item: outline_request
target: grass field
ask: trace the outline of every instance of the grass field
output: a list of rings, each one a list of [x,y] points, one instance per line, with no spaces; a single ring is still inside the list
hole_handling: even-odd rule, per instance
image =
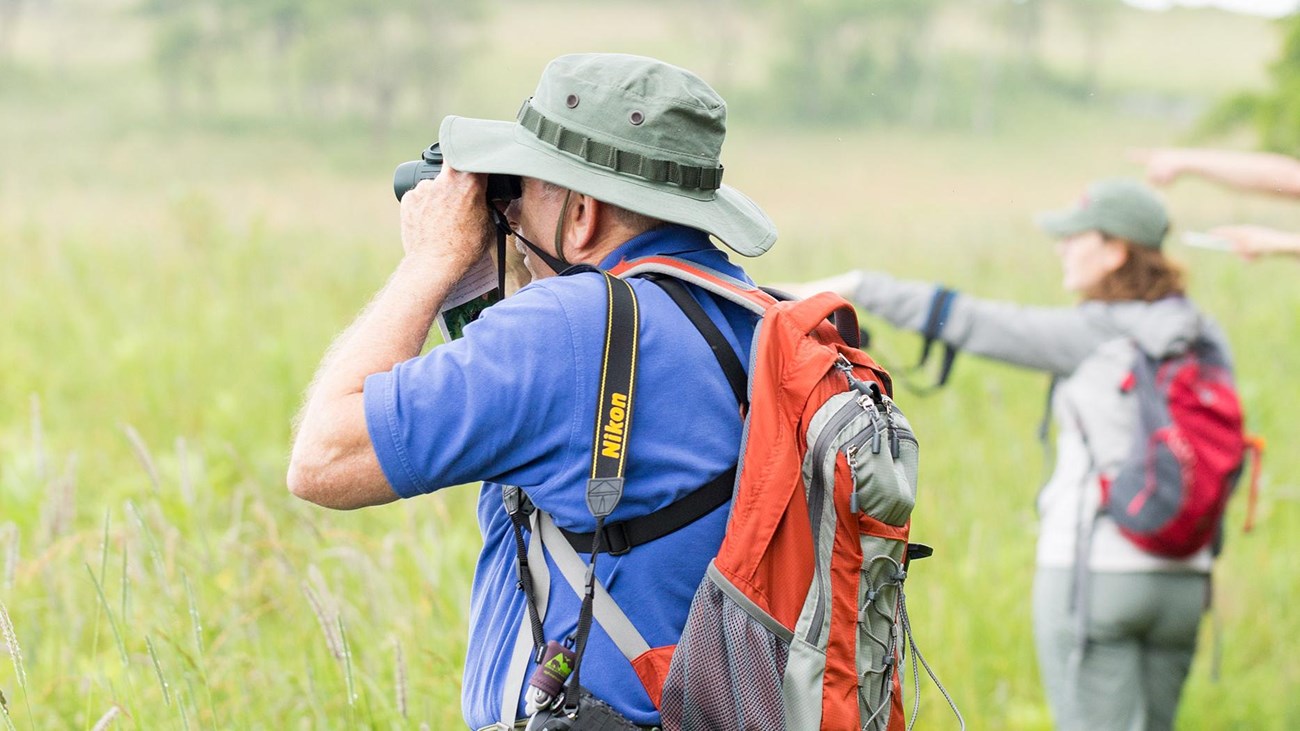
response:
[[[399,256],[391,169],[429,143],[441,112],[405,116],[385,144],[375,146],[362,123],[275,119],[239,65],[227,71],[224,111],[168,118],[146,59],[147,28],[121,4],[62,1],[42,6],[23,22],[14,60],[0,67],[0,608],[0,690],[7,702],[6,729],[135,729],[457,728],[469,582],[480,540],[471,517],[475,490],[464,487],[373,512],[331,513],[291,500],[283,485],[292,416],[323,351],[384,280]],[[1201,100],[1258,83],[1278,39],[1265,22],[1211,13],[1143,14],[1116,12],[1100,78],[1113,97],[1086,106],[1033,98],[990,133],[873,128],[820,129],[756,124],[734,110],[726,156],[728,179],[766,206],[783,233],[776,250],[749,266],[761,281],[813,277],[861,266],[947,283],[977,295],[1065,305],[1052,246],[1029,223],[1032,212],[1070,202],[1090,178],[1139,172],[1124,161],[1126,147],[1177,142],[1187,133],[1186,118],[1126,104],[1127,95]],[[1032,499],[1047,466],[1034,434],[1047,384],[1042,376],[964,358],[949,389],[927,400],[899,396],[923,442],[922,486],[912,535],[936,547],[936,557],[913,570],[908,602],[921,646],[975,729],[1050,729],[1036,674],[1027,602],[1036,533]],[[1193,295],[1230,333],[1252,429],[1269,439],[1258,529],[1241,536],[1244,500],[1234,502],[1228,548],[1216,574],[1222,678],[1212,680],[1209,621],[1179,721],[1183,729],[1300,728],[1300,660],[1296,659],[1300,484],[1293,368],[1300,359],[1300,271],[1292,260],[1247,264],[1209,252],[1175,251],[1189,267]],[[656,6],[510,3],[493,18],[492,37],[514,41],[466,62],[455,98],[464,112],[509,118],[549,57],[574,49],[652,53],[705,71],[718,57],[706,31],[676,32],[692,16],[686,3]],[[1237,195],[1187,181],[1167,193],[1178,224],[1192,230],[1235,219],[1300,228],[1300,205]],[[740,58],[728,72],[738,87],[761,80],[762,29],[737,23]],[[914,359],[918,340],[871,322],[878,356],[900,371]],[[992,43],[959,11],[936,34],[948,48],[970,53]],[[1068,71],[1079,53],[1065,20],[1052,16],[1045,40],[1048,63]],[[955,728],[937,691],[925,685],[919,729]],[[589,27],[620,29],[593,43]]]

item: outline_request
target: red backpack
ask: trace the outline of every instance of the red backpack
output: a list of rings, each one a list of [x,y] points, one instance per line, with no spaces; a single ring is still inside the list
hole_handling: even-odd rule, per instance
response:
[[[1163,556],[1185,559],[1216,539],[1228,501],[1240,476],[1247,450],[1254,452],[1249,505],[1252,517],[1257,495],[1261,442],[1244,434],[1242,409],[1225,353],[1210,340],[1200,339],[1181,355],[1158,360],[1139,350],[1133,368],[1120,387],[1135,396],[1138,412],[1138,426],[1129,456],[1114,475],[1101,478],[1102,510],[1115,521],[1122,534],[1144,551]]]

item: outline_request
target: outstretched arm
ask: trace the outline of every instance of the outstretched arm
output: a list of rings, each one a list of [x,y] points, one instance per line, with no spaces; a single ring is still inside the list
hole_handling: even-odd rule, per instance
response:
[[[350,509],[391,502],[397,498],[382,471],[368,432],[362,390],[367,376],[384,371],[421,353],[434,316],[451,288],[483,254],[492,238],[484,204],[484,176],[460,173],[446,166],[434,181],[422,181],[401,199],[401,232],[405,255],[388,282],[351,326],[338,337],[325,356],[312,383],[297,422],[297,431],[287,476],[288,488],[298,497],[329,508]]]
[[[960,295],[953,300],[949,313],[938,334],[940,339],[970,353],[1028,368],[1062,374],[1071,373],[1106,336],[1105,331],[1076,307],[1030,307]],[[777,284],[775,288],[803,298],[822,291],[832,291],[852,301],[858,306],[900,328],[922,332],[929,317],[936,287],[931,283],[896,279],[880,272],[852,271],[837,276],[798,284]]]
[[[1218,183],[1246,190],[1265,192],[1288,196],[1300,196],[1300,161],[1286,155],[1192,148],[1158,148],[1132,151],[1131,156],[1135,161],[1145,165],[1148,178],[1154,183],[1162,185],[1170,183],[1183,175],[1193,175],[1203,177]]]
[[[1063,375],[1071,373],[1108,335],[1103,327],[1077,307],[1033,307],[957,294],[938,332],[938,338],[966,352],[1023,367]],[[936,287],[926,282],[899,280],[878,272],[860,272],[857,288],[851,298],[859,306],[898,327],[922,332],[929,317]]]

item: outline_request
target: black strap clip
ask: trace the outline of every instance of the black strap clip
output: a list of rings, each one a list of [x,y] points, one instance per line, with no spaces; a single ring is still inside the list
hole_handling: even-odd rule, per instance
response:
[[[527,520],[533,513],[535,507],[528,495],[517,486],[502,485],[502,496],[505,510],[512,520],[521,521],[523,526],[527,528]]]
[[[607,524],[603,527],[603,544],[607,553],[613,556],[620,556],[629,552],[633,546],[627,531],[626,520],[617,523]]]

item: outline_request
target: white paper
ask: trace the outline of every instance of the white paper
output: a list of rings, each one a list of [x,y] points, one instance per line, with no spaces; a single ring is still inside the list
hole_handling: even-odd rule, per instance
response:
[[[491,254],[484,256],[469,269],[463,278],[456,283],[446,297],[435,319],[444,341],[449,341],[461,336],[465,326],[474,320],[489,306],[501,300],[502,296],[497,285],[497,269]]]

